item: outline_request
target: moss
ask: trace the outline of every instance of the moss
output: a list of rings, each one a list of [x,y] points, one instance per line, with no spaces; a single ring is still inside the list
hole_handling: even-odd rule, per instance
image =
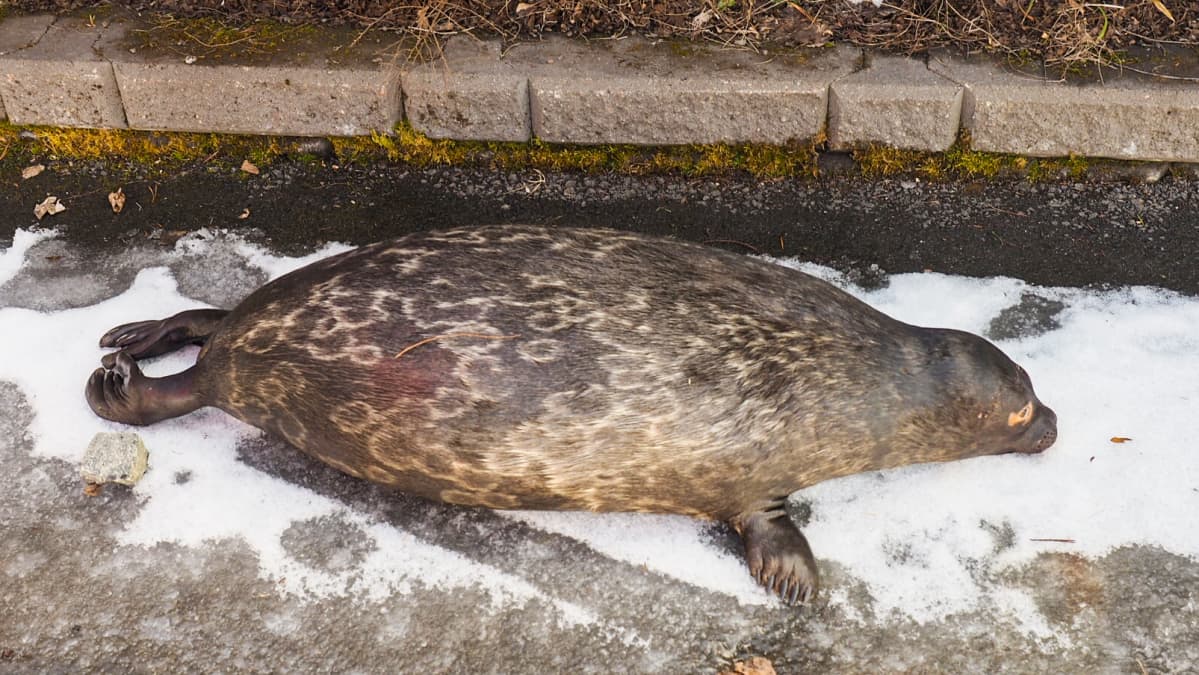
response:
[[[967,145],[959,142],[946,151],[944,158],[948,169],[957,174],[969,177],[978,177],[989,178],[997,176],[1004,167],[1004,156],[992,153],[981,152],[970,149]]]
[[[317,35],[316,27],[308,25],[290,25],[268,20],[257,20],[250,23],[238,24],[211,17],[179,18],[163,14],[152,17],[150,28],[135,31],[134,46],[145,49],[168,49],[211,58],[260,55],[274,53],[289,43]]]
[[[671,40],[666,43],[668,48],[674,55],[685,58],[693,56],[697,53],[697,49],[695,45],[684,42],[680,40]]]
[[[870,145],[865,147],[853,150],[853,155],[858,164],[863,175],[869,177],[883,177],[914,172],[926,158],[926,154],[916,151],[899,149],[885,146]]]
[[[755,144],[721,144],[651,147],[628,145],[557,145],[534,139],[527,143],[468,142],[429,138],[405,124],[397,125],[394,134],[331,139],[336,153],[342,163],[394,162],[416,166],[461,165],[508,171],[572,171],[589,173],[670,174],[701,177],[741,172],[762,180],[817,177],[817,149],[823,142],[823,136],[779,146]],[[247,158],[262,169],[283,157],[312,164],[321,160],[305,152],[306,139],[197,133],[171,133],[43,127],[20,127],[0,122],[0,161],[6,170],[34,160],[81,160],[109,162],[116,173],[172,172],[201,162],[213,168],[236,168]],[[1030,181],[1081,179],[1110,164],[1076,156],[1046,159],[973,151],[965,135],[944,153],[930,153],[868,145],[852,150],[863,177],[871,178],[907,175],[933,180],[990,178],[1002,175],[1024,177]],[[26,129],[36,134],[36,140],[20,140],[19,133]]]

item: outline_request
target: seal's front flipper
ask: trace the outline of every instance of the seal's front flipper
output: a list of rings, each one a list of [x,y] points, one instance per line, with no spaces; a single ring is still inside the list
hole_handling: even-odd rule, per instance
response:
[[[194,387],[196,366],[177,374],[162,378],[150,378],[143,375],[135,362],[124,350],[114,355],[114,367],[110,370],[100,368],[93,372],[86,386],[85,393],[89,405],[96,414],[106,419],[133,425],[147,425],[161,420],[179,416],[197,409],[203,405]]]
[[[734,518],[731,523],[742,537],[746,551],[746,559],[751,573],[759,583],[791,604],[808,602],[814,595],[818,586],[818,573],[813,555],[805,537],[780,507],[776,510],[751,513]]]
[[[100,346],[104,348],[118,348],[127,353],[135,360],[149,358],[171,352],[190,344],[203,344],[222,319],[228,314],[228,310],[210,309],[184,311],[166,319],[135,322],[121,325],[110,330],[101,337]],[[114,368],[116,361],[116,353],[109,353],[102,358],[102,365],[106,368]]]

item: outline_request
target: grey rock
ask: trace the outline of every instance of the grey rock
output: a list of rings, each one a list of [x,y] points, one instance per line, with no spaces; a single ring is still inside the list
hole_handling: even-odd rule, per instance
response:
[[[133,485],[139,481],[146,471],[148,459],[148,450],[138,434],[127,432],[100,432],[94,436],[85,452],[80,468],[80,472],[85,482],[91,485],[99,485],[110,483]]]

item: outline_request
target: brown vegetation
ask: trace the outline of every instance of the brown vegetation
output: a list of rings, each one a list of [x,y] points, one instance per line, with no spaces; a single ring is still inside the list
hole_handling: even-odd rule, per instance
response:
[[[268,0],[113,0],[109,3],[83,0],[11,0],[17,10],[68,10],[116,5],[186,17],[205,17],[245,25],[265,20],[288,24],[339,23],[426,37],[440,37],[465,32],[495,34],[511,39],[535,37],[550,32],[599,38],[635,32],[660,37],[683,37],[757,49],[765,45],[810,46],[832,41],[847,42],[903,53],[916,53],[940,47],[1000,53],[1022,59],[1043,59],[1047,66],[1066,66],[1082,63],[1119,63],[1122,50],[1138,43],[1199,45],[1199,2],[1179,0],[890,0],[876,6],[868,0],[859,4],[844,0],[423,0],[407,3],[379,0]]]

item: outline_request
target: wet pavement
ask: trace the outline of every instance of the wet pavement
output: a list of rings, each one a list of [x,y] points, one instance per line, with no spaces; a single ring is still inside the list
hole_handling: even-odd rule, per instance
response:
[[[0,194],[0,242],[8,239],[15,228],[36,225],[32,207],[51,193],[67,204],[67,211],[47,219],[69,239],[99,253],[143,240],[173,242],[181,233],[208,226],[255,234],[281,252],[298,253],[330,239],[358,245],[418,229],[495,222],[603,226],[675,235],[743,251],[798,257],[869,277],[876,268],[891,273],[929,270],[973,276],[1012,276],[1043,285],[1155,285],[1190,293],[1199,293],[1199,266],[1192,263],[1199,239],[1193,216],[1199,200],[1199,181],[1172,177],[1148,185],[1119,182],[1028,182],[1020,179],[930,183],[908,178],[877,180],[833,176],[814,181],[757,182],[749,179],[609,176],[534,172],[517,174],[458,168],[346,167],[335,170],[317,165],[283,162],[254,177],[233,169],[199,166],[167,180],[131,180],[115,177],[116,171],[85,164],[58,163],[31,181],[5,176]],[[105,196],[119,186],[127,196],[126,209],[113,215]]]

